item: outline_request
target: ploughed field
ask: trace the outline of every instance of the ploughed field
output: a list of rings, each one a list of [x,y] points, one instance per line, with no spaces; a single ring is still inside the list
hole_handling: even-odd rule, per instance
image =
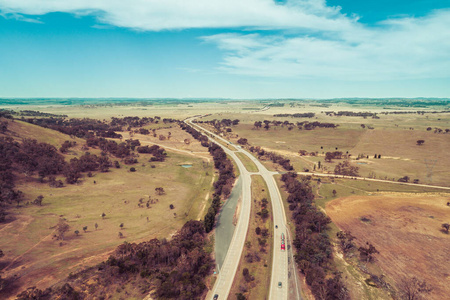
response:
[[[352,235],[356,237],[356,246],[363,246],[367,242],[373,244],[380,253],[375,255],[376,259],[375,263],[380,267],[383,273],[397,285],[405,278],[416,277],[421,280],[425,280],[433,289],[431,293],[426,295],[426,299],[446,299],[450,293],[450,264],[448,257],[450,242],[450,234],[445,234],[441,229],[441,224],[450,222],[450,206],[446,206],[450,199],[450,195],[422,194],[405,194],[396,193],[372,196],[353,196],[340,198],[330,201],[326,206],[326,213],[341,230],[350,231]]]

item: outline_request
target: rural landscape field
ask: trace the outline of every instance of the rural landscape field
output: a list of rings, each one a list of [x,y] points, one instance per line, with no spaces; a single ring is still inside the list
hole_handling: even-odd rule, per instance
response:
[[[259,100],[188,100],[97,102],[64,105],[55,100],[49,105],[18,104],[9,99],[2,108],[2,156],[1,290],[2,298],[39,299],[67,298],[142,299],[203,299],[215,296],[222,269],[230,259],[237,259],[237,268],[228,299],[267,299],[272,297],[269,288],[281,262],[273,263],[280,246],[279,234],[282,229],[282,255],[286,255],[286,278],[281,283],[289,298],[316,299],[328,295],[341,299],[403,299],[408,292],[429,299],[443,299],[450,291],[446,282],[450,278],[447,251],[450,240],[448,225],[450,221],[450,161],[447,156],[450,101],[414,99],[407,108],[394,99],[348,100]],[[276,219],[276,205],[262,169],[271,172],[286,218],[285,225]],[[230,250],[238,233],[244,236],[242,255],[214,262],[216,251]],[[249,200],[243,186],[232,187],[239,176],[250,176]],[[172,252],[172,243],[183,243],[185,237],[194,242],[180,253]],[[231,190],[239,195],[237,204],[224,206]],[[246,232],[239,232],[239,222],[249,222]],[[245,216],[245,201],[249,201],[249,220]],[[230,222],[221,212],[232,211]],[[192,272],[185,279],[181,270]],[[226,229],[215,230],[220,224]]]
[[[0,300],[437,300],[450,299],[450,1],[441,0],[358,1],[354,0],[163,0],[94,1],[0,0]]]

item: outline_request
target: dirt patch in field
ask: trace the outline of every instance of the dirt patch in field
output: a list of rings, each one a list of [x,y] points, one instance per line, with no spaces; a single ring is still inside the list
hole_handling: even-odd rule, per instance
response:
[[[376,247],[380,253],[376,255],[377,263],[384,273],[397,284],[405,277],[409,278],[414,276],[425,281],[434,288],[431,294],[427,295],[427,299],[445,299],[450,293],[450,264],[448,260],[448,251],[450,243],[450,235],[441,232],[441,224],[450,221],[450,207],[446,205],[450,197],[430,194],[394,194],[390,195],[364,196],[353,196],[336,199],[326,204],[326,212],[337,226],[343,230],[350,231],[357,239],[358,246],[368,241]]]

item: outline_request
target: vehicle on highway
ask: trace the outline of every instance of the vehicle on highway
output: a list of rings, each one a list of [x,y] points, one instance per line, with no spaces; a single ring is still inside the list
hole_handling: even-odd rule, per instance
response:
[[[281,244],[281,250],[285,251],[285,244]]]
[[[275,226],[276,230],[278,227],[276,224]]]
[[[281,288],[282,288],[282,282],[278,282],[278,287]]]
[[[217,300],[219,296],[217,295],[219,294],[215,294],[213,298],[213,300]]]
[[[281,236],[281,250],[283,250],[284,252],[285,248],[285,240],[284,233],[282,233]]]

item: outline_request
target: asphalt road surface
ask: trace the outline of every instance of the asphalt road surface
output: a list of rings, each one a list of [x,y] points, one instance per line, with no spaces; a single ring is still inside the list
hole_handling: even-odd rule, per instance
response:
[[[222,268],[214,287],[213,292],[210,296],[212,298],[215,294],[219,295],[219,299],[227,299],[240,259],[246,237],[250,215],[251,197],[251,174],[256,174],[261,175],[266,182],[270,196],[272,205],[274,225],[279,228],[274,228],[274,246],[269,299],[276,300],[282,300],[291,299],[301,299],[299,291],[298,281],[296,277],[296,272],[289,272],[289,268],[288,263],[294,264],[290,234],[286,225],[286,217],[280,193],[273,176],[279,172],[271,172],[252,155],[248,152],[239,146],[233,146],[230,142],[199,126],[191,122],[194,118],[184,121],[192,126],[205,132],[211,140],[220,140],[224,143],[234,147],[236,151],[231,151],[226,147],[218,143],[224,150],[231,157],[235,160],[241,174],[243,182],[242,208],[236,229]],[[252,160],[258,168],[258,172],[249,173],[234,152],[241,152]],[[285,235],[286,245],[285,250],[281,250],[281,234]],[[294,280],[289,280],[289,275],[294,276]],[[288,282],[294,282],[294,286],[289,286]]]
[[[241,208],[238,221],[228,250],[212,291],[207,297],[211,300],[215,294],[219,295],[219,299],[227,299],[233,282],[242,253],[248,229],[251,209],[251,173],[247,171],[244,165],[238,158],[234,152],[216,142],[232,159],[234,159],[240,171],[242,183]],[[184,121],[195,128],[208,132],[199,126],[190,122],[192,119]],[[208,136],[210,140],[214,141],[214,139]]]

